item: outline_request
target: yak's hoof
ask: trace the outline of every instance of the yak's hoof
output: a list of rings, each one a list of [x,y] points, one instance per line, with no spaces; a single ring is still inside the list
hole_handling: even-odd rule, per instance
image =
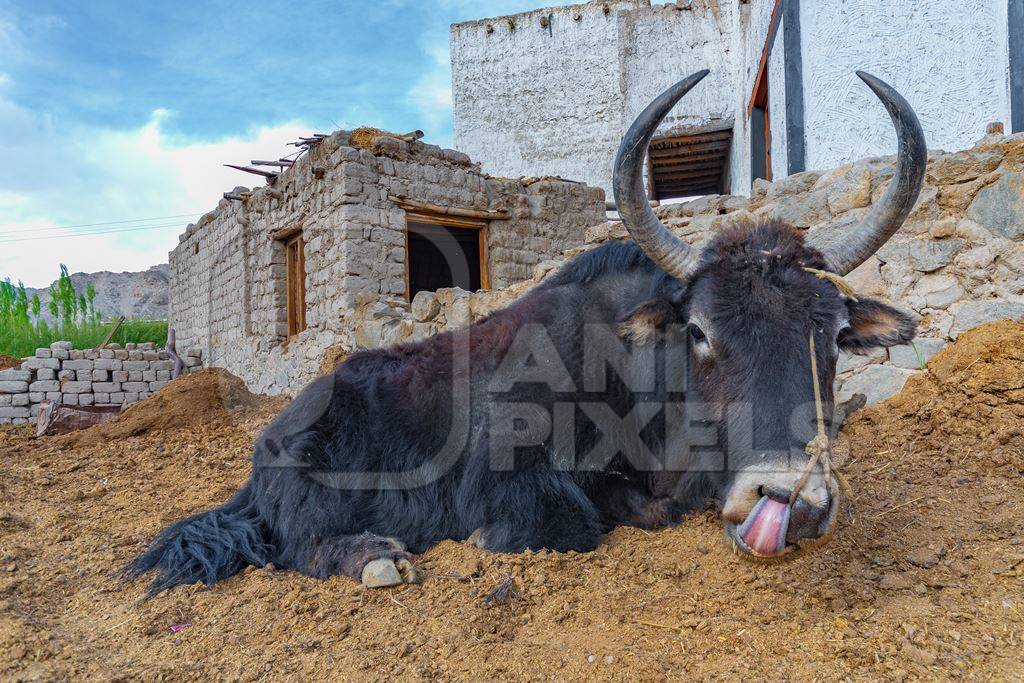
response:
[[[371,561],[365,565],[362,571],[361,578],[363,585],[373,588],[386,587],[419,582],[419,575],[412,562],[404,558],[399,558],[395,560],[382,558]]]

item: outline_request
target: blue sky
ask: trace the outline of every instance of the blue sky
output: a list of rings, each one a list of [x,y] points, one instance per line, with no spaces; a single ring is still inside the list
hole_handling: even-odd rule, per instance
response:
[[[415,2],[411,0],[335,2],[172,2],[0,0],[0,235],[0,275],[38,287],[52,281],[62,261],[73,271],[143,269],[164,260],[190,216],[211,209],[224,190],[253,180],[220,164],[287,153],[285,143],[303,134],[367,125],[400,131],[424,129],[430,142],[452,145],[448,27],[450,23],[542,7],[542,2],[524,0]],[[161,228],[127,231],[143,225]]]

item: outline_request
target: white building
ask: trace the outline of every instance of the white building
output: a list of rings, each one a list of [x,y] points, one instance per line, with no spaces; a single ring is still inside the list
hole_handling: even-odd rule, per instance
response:
[[[670,83],[705,67],[712,73],[668,115],[652,147],[653,195],[659,198],[717,192],[748,194],[754,177],[776,178],[805,170],[827,168],[861,157],[893,153],[897,145],[886,112],[853,72],[862,68],[895,86],[917,110],[931,148],[963,149],[982,136],[990,122],[1002,122],[1008,132],[1024,131],[1024,0],[694,0],[653,6],[649,0],[601,0],[452,25],[451,29],[455,146],[483,164],[484,171],[503,177],[555,175],[610,188],[612,160],[620,137],[638,112]]]

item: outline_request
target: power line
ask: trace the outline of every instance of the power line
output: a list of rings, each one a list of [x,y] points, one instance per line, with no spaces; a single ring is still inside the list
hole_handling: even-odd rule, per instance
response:
[[[166,228],[176,228],[181,229],[185,227],[179,222],[156,225],[115,228],[102,230],[97,230],[86,232],[74,232],[61,234],[26,237],[12,237],[0,235],[0,244],[29,241],[60,239],[68,237],[82,237],[109,234],[139,231]]]
[[[144,223],[152,221],[159,221],[173,219],[194,217],[202,215],[202,213],[190,213],[188,214],[181,214],[155,217],[109,221],[85,224],[79,224],[60,226],[30,227],[30,226],[9,229],[7,232],[40,232],[72,229],[105,226],[123,225],[133,223]]]
[[[121,231],[149,229],[155,227],[166,227],[170,226],[185,225],[180,221],[169,222],[143,225],[137,225],[106,227],[97,227],[71,231],[66,231],[58,233],[42,234],[27,233],[19,231],[11,232],[4,232],[0,231],[0,239],[12,238],[23,239],[39,239],[55,237],[96,234],[101,234],[109,230],[116,230]]]

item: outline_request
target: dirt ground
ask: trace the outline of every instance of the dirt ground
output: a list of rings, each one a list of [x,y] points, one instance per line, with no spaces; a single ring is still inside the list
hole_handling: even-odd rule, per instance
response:
[[[16,368],[21,367],[22,359],[0,354],[0,370]]]
[[[854,415],[844,430],[854,450],[846,470],[857,495],[835,538],[825,547],[784,564],[755,565],[732,555],[713,511],[694,515],[679,527],[653,532],[620,528],[593,554],[489,555],[462,543],[444,542],[417,559],[428,575],[424,584],[388,590],[367,589],[345,578],[318,581],[271,568],[252,568],[211,588],[184,587],[142,603],[143,584],[120,586],[114,574],[162,525],[225,499],[247,477],[250,440],[283,402],[252,397],[231,377],[205,370],[172,385],[108,424],[77,435],[32,439],[29,427],[0,427],[0,678],[13,679],[374,678],[670,679],[757,676],[772,679],[928,679],[952,677],[1005,680],[1024,676],[1024,327],[1007,321],[972,330],[930,362],[928,372],[913,378],[900,396]],[[484,598],[508,576],[515,581],[510,600],[488,603]]]

